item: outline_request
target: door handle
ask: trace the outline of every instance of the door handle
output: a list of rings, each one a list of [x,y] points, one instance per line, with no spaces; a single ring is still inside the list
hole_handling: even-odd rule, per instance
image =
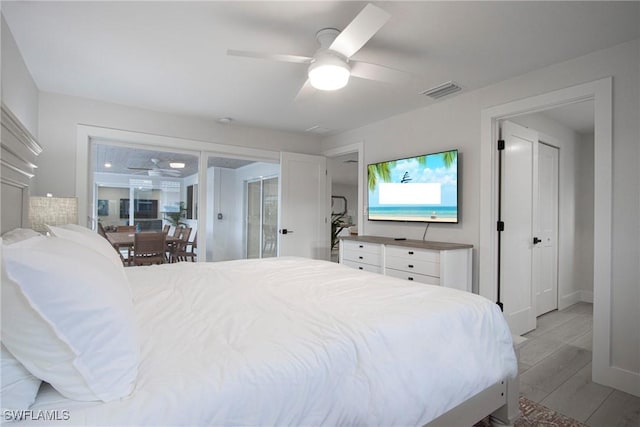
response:
[[[281,229],[280,228],[279,233],[284,235],[293,233],[293,230],[284,229]]]
[[[533,238],[533,243],[534,245],[542,242],[542,240],[536,237]]]

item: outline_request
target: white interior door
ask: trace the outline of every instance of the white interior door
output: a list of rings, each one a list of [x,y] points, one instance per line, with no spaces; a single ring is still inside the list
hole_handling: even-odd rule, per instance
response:
[[[559,149],[540,142],[538,153],[538,196],[536,209],[538,226],[534,238],[541,240],[534,245],[533,253],[534,263],[534,274],[536,294],[536,317],[557,308],[558,284],[558,202]]]
[[[327,196],[327,174],[326,157],[282,152],[280,160],[280,213],[278,229],[278,256],[298,256],[310,258],[328,260],[330,255],[329,200]]]
[[[506,120],[502,125],[502,138],[505,142],[505,148],[502,154],[502,191],[501,198],[504,229],[501,235],[501,250],[500,261],[501,291],[505,317],[513,334],[521,335],[536,328],[536,316],[535,295],[533,287],[533,231],[537,226],[534,214],[534,197],[538,194],[537,183],[538,177],[537,162],[538,136],[537,132]]]

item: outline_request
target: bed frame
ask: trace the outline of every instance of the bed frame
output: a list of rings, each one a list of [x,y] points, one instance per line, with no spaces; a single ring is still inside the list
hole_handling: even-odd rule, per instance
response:
[[[35,161],[42,149],[35,139],[19,120],[6,106],[1,105],[1,141],[0,173],[1,179],[0,234],[15,228],[29,228],[28,210],[29,202],[29,186],[36,169]],[[518,399],[519,395],[518,378],[500,381],[474,396],[427,424],[428,427],[471,426],[491,413],[492,424],[499,426],[511,426],[519,415]],[[516,342],[516,355],[520,343]]]
[[[516,419],[520,416],[519,403],[519,377],[517,376],[513,379],[508,379],[498,382],[479,393],[437,418],[428,423],[426,427],[471,426],[490,414],[490,421],[493,426],[513,426]],[[519,352],[526,339],[519,336],[513,336],[514,350],[519,361]]]
[[[1,144],[0,165],[0,195],[1,199],[0,208],[0,233],[21,227],[28,227],[29,186],[36,170],[35,159],[43,150],[36,140],[20,121],[3,103],[1,109],[1,127],[0,140]]]
[[[520,414],[518,407],[518,378],[511,380],[505,380],[498,382],[479,393],[427,424],[426,427],[435,427],[472,426],[490,414],[490,420],[492,425],[497,426],[512,426]]]

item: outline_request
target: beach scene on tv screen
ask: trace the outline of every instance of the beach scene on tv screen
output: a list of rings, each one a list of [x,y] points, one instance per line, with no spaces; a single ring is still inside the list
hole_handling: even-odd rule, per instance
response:
[[[368,165],[368,220],[452,222],[458,222],[457,192],[457,150]]]

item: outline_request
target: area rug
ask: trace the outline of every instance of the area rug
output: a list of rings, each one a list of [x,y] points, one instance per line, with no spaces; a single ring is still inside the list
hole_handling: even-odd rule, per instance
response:
[[[521,415],[514,423],[514,427],[587,427],[586,425],[574,419],[565,416],[557,412],[538,403],[532,401],[520,395],[519,404]],[[475,427],[491,427],[489,416],[473,426]]]

